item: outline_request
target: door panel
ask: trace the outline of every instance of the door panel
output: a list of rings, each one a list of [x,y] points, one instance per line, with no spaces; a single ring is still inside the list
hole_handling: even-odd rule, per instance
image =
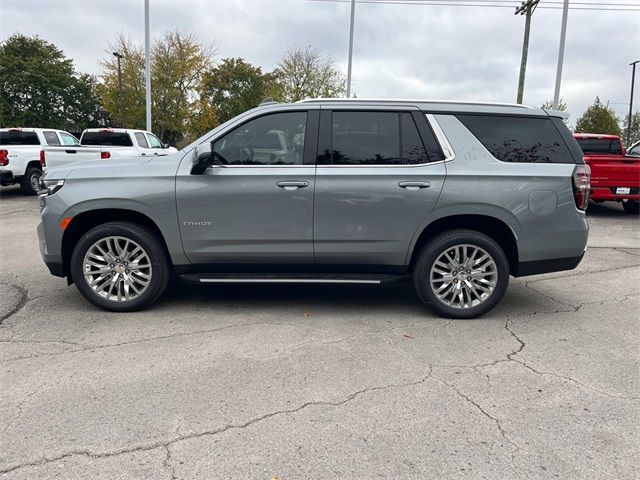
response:
[[[357,264],[402,266],[414,234],[428,214],[433,210],[443,186],[446,173],[443,155],[425,119],[416,112],[389,108],[376,110],[323,110],[320,125],[314,213],[314,245],[317,264]]]
[[[312,163],[317,143],[318,111],[310,112],[304,111],[279,112],[254,117],[214,141],[211,147],[212,157],[218,165],[211,166],[201,175],[178,174],[176,188],[177,206],[184,251],[190,262],[204,264],[313,264],[313,200],[315,185],[315,167]]]
[[[317,264],[352,264],[403,265],[410,242],[416,230],[434,207],[444,182],[445,174],[444,162],[425,166],[371,167],[328,167],[318,166],[316,181],[314,241]],[[429,184],[429,187],[413,186],[399,186],[403,182]]]
[[[312,237],[313,199],[315,167],[311,166],[287,167],[218,167],[209,167],[204,174],[178,177],[177,196],[180,226],[185,253],[192,263],[314,263]]]

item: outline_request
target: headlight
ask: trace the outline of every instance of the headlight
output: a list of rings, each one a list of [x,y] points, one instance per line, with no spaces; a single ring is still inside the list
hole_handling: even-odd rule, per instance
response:
[[[54,194],[60,190],[63,186],[65,181],[63,180],[57,180],[48,181],[43,178],[40,183],[40,189],[39,194],[49,196]]]

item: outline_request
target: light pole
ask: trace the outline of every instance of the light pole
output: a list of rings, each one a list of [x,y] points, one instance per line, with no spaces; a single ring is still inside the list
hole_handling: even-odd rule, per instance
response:
[[[558,107],[560,96],[560,91],[563,63],[566,36],[567,20],[568,14],[569,0],[564,0],[563,9],[559,50],[557,69],[553,103],[553,109],[557,109]]]
[[[152,131],[151,103],[151,82],[150,59],[150,38],[149,15],[150,17],[149,8],[149,0],[145,0],[144,4],[145,8],[145,81],[146,99],[146,131]]]
[[[630,64],[632,67],[632,74],[631,89],[629,107],[629,113],[627,129],[626,136],[626,142],[628,146],[630,141],[631,136],[631,132],[633,116],[633,105],[634,87],[636,66],[640,61],[640,60],[636,60]]]
[[[119,89],[119,103],[120,123],[122,128],[125,128],[124,105],[124,98],[122,77],[121,60],[125,57],[118,52],[114,52],[111,54],[117,58],[118,77]]]
[[[355,0],[351,0],[351,12],[350,21],[349,44],[348,62],[347,79],[347,98],[350,98],[351,94],[351,85],[352,67],[353,45],[354,26],[355,8]]]

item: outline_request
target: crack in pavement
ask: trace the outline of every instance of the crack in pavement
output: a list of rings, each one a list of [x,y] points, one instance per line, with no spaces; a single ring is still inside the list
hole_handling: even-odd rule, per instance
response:
[[[150,451],[159,448],[166,448],[169,452],[169,446],[187,440],[218,435],[232,429],[243,429],[267,419],[278,416],[296,413],[313,406],[325,406],[336,407],[344,405],[358,397],[367,393],[414,386],[424,384],[432,375],[432,366],[426,375],[415,381],[400,383],[394,383],[381,386],[376,386],[364,388],[348,395],[341,400],[335,401],[322,400],[306,402],[294,408],[274,411],[253,418],[243,423],[235,424],[229,424],[217,429],[182,435],[166,441],[161,441],[135,447],[121,449],[109,452],[96,453],[89,450],[73,450],[56,456],[48,457],[11,466],[0,470],[0,474],[8,473],[23,468],[34,466],[40,466],[74,456],[84,456],[90,458],[103,458],[116,456],[129,453]]]
[[[532,283],[569,278],[576,276],[581,276],[594,274],[607,272],[611,271],[629,269],[633,268],[640,267],[640,263],[631,265],[620,266],[602,269],[589,271],[580,272],[576,272],[569,274],[560,276],[556,276],[548,278],[540,278],[532,280],[526,281],[525,285]]]
[[[4,284],[14,288],[18,291],[21,296],[20,301],[12,308],[6,313],[0,316],[0,325],[7,319],[15,314],[23,308],[26,303],[30,300],[28,297],[28,290],[21,286],[9,283]]]
[[[43,384],[38,385],[32,392],[28,393],[18,405],[14,406],[18,411],[7,423],[0,433],[4,434],[15,421],[21,416],[23,411],[22,406],[34,396],[43,386]]]
[[[171,455],[170,446],[168,445],[164,445],[165,451],[166,449],[166,454],[164,459],[163,462],[163,466],[168,470],[171,475],[171,480],[177,480],[175,469],[171,463]]]
[[[439,381],[450,388],[455,392],[462,398],[472,405],[480,412],[486,417],[493,421],[497,427],[502,437],[518,451],[520,448],[514,441],[510,439],[503,427],[500,421],[489,413],[477,402],[472,399],[467,395],[463,393],[459,390],[452,384],[436,376],[432,376],[432,378]]]

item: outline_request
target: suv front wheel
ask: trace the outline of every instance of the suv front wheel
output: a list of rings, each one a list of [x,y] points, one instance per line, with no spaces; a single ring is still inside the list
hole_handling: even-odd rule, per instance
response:
[[[169,281],[169,271],[167,254],[160,242],[152,232],[138,224],[126,222],[112,222],[95,227],[81,237],[73,251],[70,268],[73,281],[84,297],[94,304],[104,309],[114,311],[133,311],[141,309],[155,302],[166,289]]]
[[[491,238],[477,231],[459,229],[441,233],[428,241],[421,250],[413,272],[414,285],[420,298],[440,315],[451,318],[469,319],[483,315],[495,307],[503,297],[509,282],[509,267],[507,259],[501,247]]]

